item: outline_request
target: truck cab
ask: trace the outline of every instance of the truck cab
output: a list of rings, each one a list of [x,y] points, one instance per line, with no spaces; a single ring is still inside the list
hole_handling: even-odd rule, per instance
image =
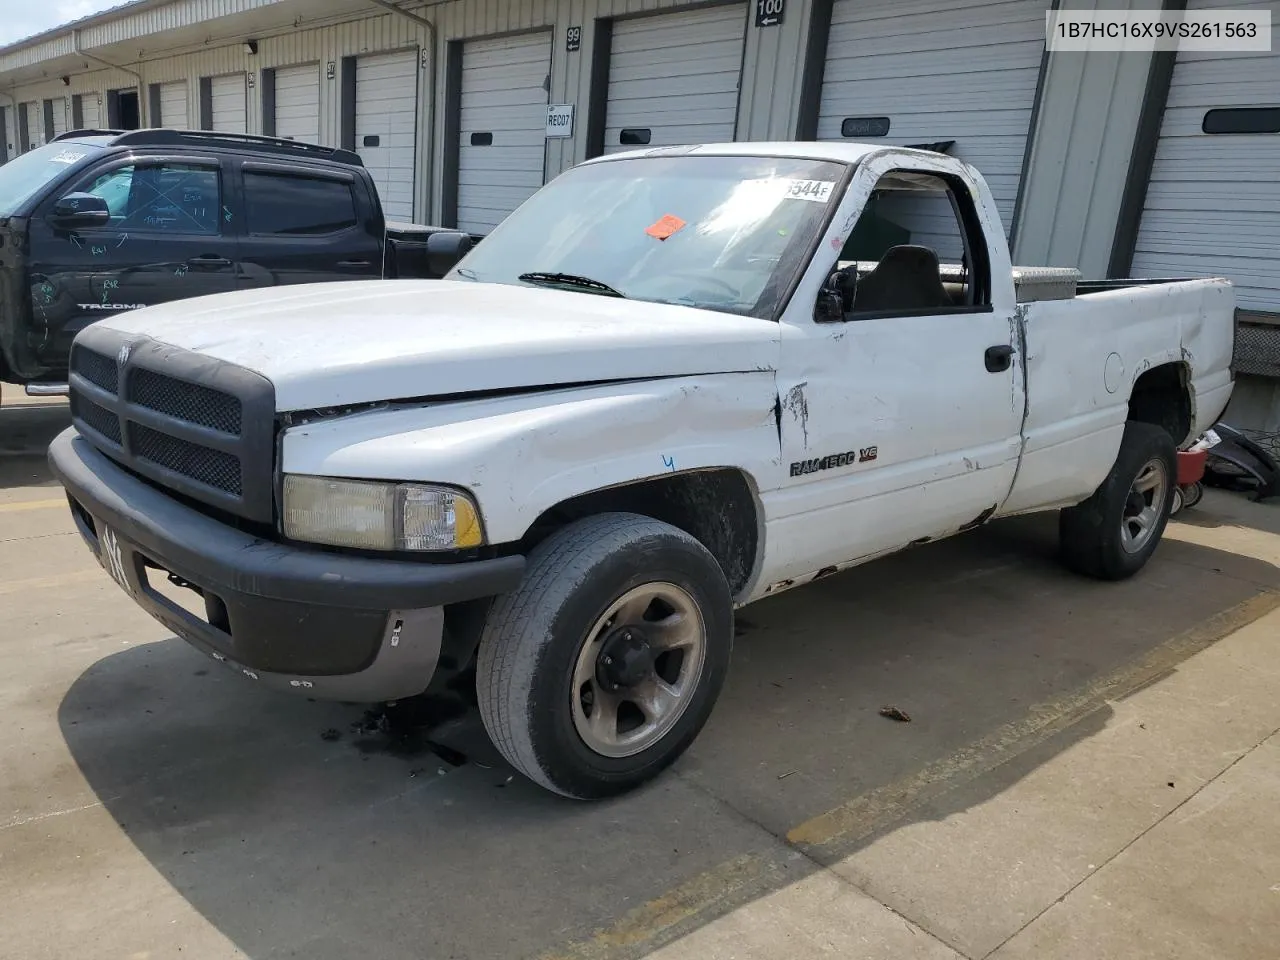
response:
[[[355,153],[292,141],[206,131],[140,130],[71,132],[0,167],[0,380],[54,387],[65,383],[70,343],[82,328],[103,318],[157,304],[239,290],[338,279],[360,280],[383,276],[384,220],[375,186]]]

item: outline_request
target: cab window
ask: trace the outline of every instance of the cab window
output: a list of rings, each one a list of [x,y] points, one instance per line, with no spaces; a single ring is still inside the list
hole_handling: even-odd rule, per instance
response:
[[[897,170],[880,178],[841,253],[839,268],[848,280],[851,271],[856,271],[857,282],[841,284],[848,292],[845,311],[852,315],[910,315],[989,309],[990,276],[985,243],[972,197],[964,183],[949,177]]]
[[[112,218],[108,229],[132,229],[137,231],[182,234],[213,235],[219,232],[220,212],[222,208],[218,170],[213,167],[165,163],[121,167],[102,174],[92,180],[83,190],[105,200]]]

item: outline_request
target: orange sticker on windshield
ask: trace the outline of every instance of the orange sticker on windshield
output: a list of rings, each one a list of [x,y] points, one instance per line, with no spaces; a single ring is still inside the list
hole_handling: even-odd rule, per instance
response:
[[[659,240],[665,240],[687,225],[685,221],[672,215],[665,215],[645,230],[646,234]]]

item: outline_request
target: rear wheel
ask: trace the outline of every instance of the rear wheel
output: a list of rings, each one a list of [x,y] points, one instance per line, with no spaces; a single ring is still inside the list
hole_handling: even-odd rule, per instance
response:
[[[726,675],[732,642],[732,600],[723,572],[703,545],[679,529],[647,517],[616,513],[585,518],[555,533],[533,551],[521,586],[494,602],[482,633],[477,663],[477,690],[482,719],[496,746],[513,766],[547,789],[569,797],[596,798],[622,793],[657,775],[688,747],[708,718]]]
[[[1132,421],[1126,424],[1117,460],[1107,478],[1089,499],[1060,513],[1061,550],[1065,564],[1081,574],[1107,580],[1122,580],[1138,572],[1153,554],[1164,531],[1173,506],[1176,475],[1176,448],[1170,435],[1155,425]]]

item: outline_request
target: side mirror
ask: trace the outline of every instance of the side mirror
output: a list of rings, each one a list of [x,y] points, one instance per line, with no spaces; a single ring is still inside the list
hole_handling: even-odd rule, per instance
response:
[[[59,199],[55,203],[52,218],[56,225],[64,227],[77,227],[100,226],[108,224],[110,220],[110,213],[107,203],[103,198],[87,193],[71,193]]]
[[[856,265],[832,272],[822,286],[815,305],[815,323],[841,322],[852,309],[856,292],[857,276]]]
[[[432,275],[443,278],[472,248],[472,240],[468,233],[457,231],[438,231],[427,236],[426,253],[427,266]]]

